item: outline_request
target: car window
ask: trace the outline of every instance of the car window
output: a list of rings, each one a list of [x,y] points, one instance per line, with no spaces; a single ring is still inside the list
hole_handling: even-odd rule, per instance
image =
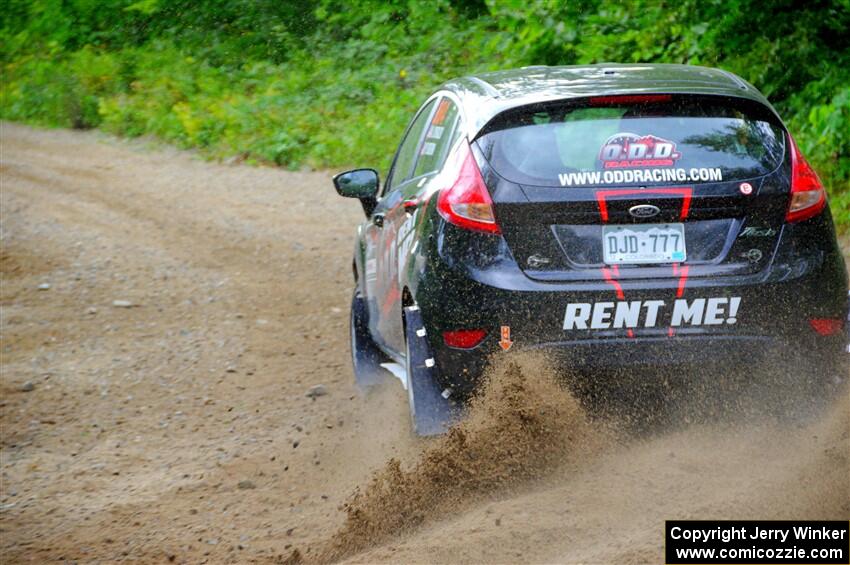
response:
[[[389,175],[387,184],[384,191],[386,193],[405,181],[411,179],[419,145],[426,126],[430,121],[432,111],[436,102],[436,98],[423,107],[409,128],[404,140],[399,149],[392,169]]]
[[[782,126],[766,107],[746,100],[682,95],[649,95],[646,102],[639,97],[601,97],[519,109],[502,115],[487,126],[477,142],[498,174],[516,183],[539,186],[589,186],[617,184],[650,184],[680,182],[721,182],[752,178],[770,173],[781,163],[784,153],[784,136]]]
[[[413,178],[437,171],[443,164],[450,148],[458,125],[459,115],[457,106],[448,98],[442,98],[431,118],[430,123],[418,152],[419,156],[414,169]]]

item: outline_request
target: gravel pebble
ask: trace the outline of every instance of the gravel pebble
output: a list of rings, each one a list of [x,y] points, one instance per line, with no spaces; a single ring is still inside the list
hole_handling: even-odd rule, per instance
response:
[[[318,397],[327,395],[328,392],[325,386],[321,384],[317,385],[313,385],[306,393],[306,397],[314,399]]]

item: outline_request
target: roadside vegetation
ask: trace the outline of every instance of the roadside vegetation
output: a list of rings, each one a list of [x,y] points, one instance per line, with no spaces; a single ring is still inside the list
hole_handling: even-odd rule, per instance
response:
[[[100,129],[124,136],[152,135],[185,148],[196,148],[212,158],[233,158],[294,168],[369,165],[385,168],[408,118],[423,96],[447,78],[479,71],[535,64],[559,65],[604,62],[676,62],[721,67],[743,76],[770,97],[829,189],[836,218],[842,230],[850,229],[850,32],[850,0],[816,1],[699,0],[626,2],[529,0],[523,2],[486,0],[378,1],[354,0],[206,0],[7,0],[0,14],[1,118],[48,126]]]

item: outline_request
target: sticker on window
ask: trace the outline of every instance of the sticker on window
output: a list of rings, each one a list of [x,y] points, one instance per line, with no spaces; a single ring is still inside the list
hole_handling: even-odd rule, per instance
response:
[[[666,167],[674,165],[681,155],[676,149],[676,143],[653,135],[640,136],[633,133],[622,132],[613,135],[607,139],[600,150],[599,157],[604,169],[621,168],[654,167]]]
[[[429,139],[437,139],[437,140],[441,139],[445,129],[445,127],[443,126],[432,125],[429,129],[426,137]]]
[[[431,121],[432,125],[442,125],[448,113],[451,103],[449,100],[444,98],[441,101]]]
[[[703,167],[685,169],[677,167],[669,169],[664,168],[642,169],[619,169],[600,171],[591,171],[560,173],[558,177],[561,186],[593,186],[643,183],[680,182],[718,182],[723,181],[722,170],[718,167],[711,168]]]
[[[420,155],[430,156],[434,154],[436,148],[436,144],[431,142],[425,142],[421,148]]]

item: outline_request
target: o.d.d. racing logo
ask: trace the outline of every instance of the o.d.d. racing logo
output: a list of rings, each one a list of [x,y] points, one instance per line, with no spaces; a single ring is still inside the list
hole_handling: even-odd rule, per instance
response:
[[[676,143],[651,135],[640,136],[636,134],[622,132],[613,135],[606,140],[599,153],[599,158],[603,163],[604,169],[619,168],[671,166],[681,157],[681,153],[676,151]]]

